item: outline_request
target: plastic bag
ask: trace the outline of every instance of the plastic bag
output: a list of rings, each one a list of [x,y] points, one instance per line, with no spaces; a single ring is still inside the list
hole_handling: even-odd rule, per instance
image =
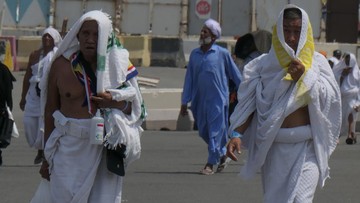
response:
[[[51,203],[50,183],[48,180],[42,178],[38,187],[30,203]]]
[[[5,148],[9,145],[10,145],[11,140],[11,136],[13,129],[14,122],[9,116],[8,112],[7,111],[3,111],[1,112],[0,113],[0,148]]]

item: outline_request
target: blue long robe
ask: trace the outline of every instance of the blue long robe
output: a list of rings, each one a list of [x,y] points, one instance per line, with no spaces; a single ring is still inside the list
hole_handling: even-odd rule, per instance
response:
[[[229,102],[229,82],[230,78],[235,84],[237,90],[241,80],[241,75],[229,52],[225,49],[215,44],[205,53],[199,48],[194,49],[191,53],[185,77],[182,98],[182,105],[191,102],[191,109],[201,137],[208,144],[209,156],[208,163],[217,164],[220,156],[224,155],[226,151],[225,145],[227,141],[228,118]]]

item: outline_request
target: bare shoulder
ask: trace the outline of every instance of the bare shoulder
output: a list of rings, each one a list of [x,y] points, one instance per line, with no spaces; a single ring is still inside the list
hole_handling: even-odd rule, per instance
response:
[[[38,62],[40,57],[41,49],[37,49],[39,50],[36,50],[30,53],[29,60],[29,65],[33,65],[37,63]]]
[[[35,57],[40,57],[41,49],[37,49],[39,50],[33,50],[35,51],[31,52],[30,56]]]
[[[69,68],[70,70],[70,63],[67,59],[62,56],[61,56],[57,58],[56,58],[52,64],[51,65],[50,74],[49,72],[49,77],[53,78],[53,79],[58,77],[59,75],[60,77],[64,75]]]
[[[60,56],[59,57],[55,59],[51,66],[51,71],[58,73],[60,73],[66,70],[70,65],[70,61],[65,58],[66,57]]]

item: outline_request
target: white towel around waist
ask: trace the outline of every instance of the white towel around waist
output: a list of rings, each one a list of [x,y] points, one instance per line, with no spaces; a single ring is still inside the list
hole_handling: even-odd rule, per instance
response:
[[[90,129],[91,123],[91,119],[74,119],[65,117],[60,111],[55,111],[53,114],[54,120],[54,124],[57,130],[60,132],[64,135],[69,135],[81,138],[82,139],[89,139]]]
[[[311,140],[312,139],[312,135],[310,125],[303,125],[305,126],[300,126],[292,128],[280,128],[274,142],[281,143],[294,143],[303,142],[307,140]]]

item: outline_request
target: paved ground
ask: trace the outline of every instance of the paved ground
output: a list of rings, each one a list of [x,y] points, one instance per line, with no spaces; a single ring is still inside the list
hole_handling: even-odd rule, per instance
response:
[[[245,181],[237,176],[239,169],[244,163],[244,155],[239,162],[231,162],[228,168],[223,173],[210,176],[199,175],[198,171],[205,165],[206,146],[198,136],[196,131],[187,132],[165,131],[145,131],[142,137],[142,154],[141,159],[132,164],[128,169],[124,182],[123,197],[123,202],[136,203],[204,203],[237,202],[252,203],[261,202],[262,197],[260,175],[250,181]],[[14,100],[15,104],[14,115],[19,128],[20,135],[19,139],[14,139],[10,146],[3,151],[4,164],[0,169],[0,203],[24,203],[29,202],[36,189],[40,180],[38,172],[39,167],[32,164],[36,151],[28,147],[24,135],[22,123],[22,112],[18,109],[23,73],[14,74],[18,79],[14,93]],[[359,190],[360,186],[360,144],[349,146],[345,144],[343,138],[330,159],[331,179],[327,180],[325,187],[317,190],[314,203],[356,203],[360,202]],[[165,76],[169,78],[176,77],[184,72],[179,70],[155,68],[146,68],[146,70],[140,69],[140,73],[149,76]],[[171,82],[176,86],[182,82],[175,79]]]

